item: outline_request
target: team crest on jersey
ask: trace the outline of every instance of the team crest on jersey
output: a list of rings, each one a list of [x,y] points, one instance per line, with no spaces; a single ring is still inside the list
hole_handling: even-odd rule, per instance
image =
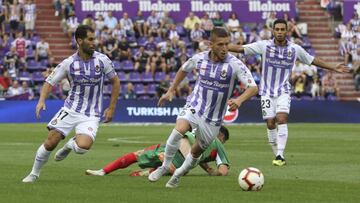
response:
[[[181,111],[179,115],[180,116],[184,116],[186,112],[185,111]]]
[[[95,72],[99,73],[101,71],[99,65],[96,65],[95,68]]]
[[[227,76],[228,70],[227,71],[227,66],[224,65],[222,69],[220,74],[220,78],[221,80],[225,80]]]
[[[57,123],[57,119],[55,119],[52,121],[51,122],[52,125],[56,125]]]
[[[290,49],[288,49],[287,56],[288,59],[292,59],[293,55],[293,51]]]

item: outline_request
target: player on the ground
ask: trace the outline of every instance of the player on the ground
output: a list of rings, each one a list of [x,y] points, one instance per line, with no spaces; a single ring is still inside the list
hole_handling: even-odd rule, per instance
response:
[[[263,119],[266,120],[267,126],[267,132],[269,143],[272,147],[275,157],[275,159],[271,163],[276,166],[281,166],[286,164],[284,156],[284,152],[288,136],[288,115],[290,111],[291,95],[291,85],[289,81],[290,75],[295,62],[297,60],[309,65],[311,64],[319,67],[340,73],[345,73],[350,72],[348,68],[342,64],[333,65],[325,62],[319,58],[310,55],[300,46],[291,42],[286,39],[287,27],[287,22],[282,19],[277,19],[273,25],[273,33],[274,39],[270,40],[263,40],[253,43],[245,45],[229,45],[229,51],[236,52],[243,52],[247,55],[261,54],[262,58],[262,75],[259,87],[259,93],[261,96],[261,103]]]
[[[228,32],[223,27],[216,27],[211,31],[210,42],[210,51],[206,51],[195,55],[182,65],[177,73],[171,86],[167,92],[159,100],[158,105],[161,106],[167,101],[171,101],[176,88],[189,72],[196,68],[199,75],[192,94],[188,96],[187,101],[183,109],[178,116],[175,127],[167,140],[163,164],[148,176],[150,181],[156,181],[162,176],[168,172],[173,159],[179,147],[181,139],[185,133],[191,129],[195,129],[196,140],[191,149],[191,153],[189,153],[180,168],[176,169],[171,179],[167,182],[166,187],[173,188],[178,186],[180,177],[190,170],[201,159],[201,155],[209,146],[218,134],[221,125],[228,106],[231,112],[240,107],[242,103],[257,94],[257,87],[251,74],[247,67],[238,59],[234,56],[228,53],[228,45],[230,41]],[[233,89],[236,80],[241,81],[247,89],[244,92],[240,97],[229,99]]]
[[[165,144],[157,144],[135,152],[128,153],[122,156],[98,170],[86,170],[87,175],[103,176],[116,170],[125,168],[137,162],[139,167],[147,170],[139,171],[134,171],[129,175],[134,176],[146,176],[161,165],[164,158]],[[199,164],[209,175],[218,176],[222,176],[227,175],[229,167],[229,162],[223,145],[229,138],[229,133],[226,127],[221,126],[218,136],[202,154]],[[187,132],[181,140],[179,150],[177,151],[168,172],[172,175],[176,168],[179,168],[184,161],[185,157],[189,154],[191,146],[195,141],[195,135],[191,132]],[[214,169],[207,164],[212,161],[215,161],[218,169]]]
[[[119,79],[109,58],[105,55],[95,51],[95,36],[94,31],[90,26],[81,25],[76,29],[75,38],[78,45],[78,51],[58,65],[52,73],[47,78],[43,86],[39,100],[36,109],[36,117],[39,118],[41,110],[46,110],[45,99],[52,90],[52,86],[59,82],[64,78],[68,78],[71,85],[71,89],[68,96],[65,101],[64,105],[48,124],[49,133],[47,138],[41,146],[37,150],[32,170],[29,175],[22,180],[24,182],[35,182],[39,177],[41,168],[47,162],[51,152],[55,149],[59,142],[67,136],[75,126],[76,135],[67,142],[55,155],[55,161],[62,161],[72,150],[78,154],[84,154],[90,149],[95,139],[101,115],[103,93],[102,93],[105,77],[109,79],[112,86],[111,100],[108,108],[104,112],[105,122],[111,122],[117,102],[120,84]]]

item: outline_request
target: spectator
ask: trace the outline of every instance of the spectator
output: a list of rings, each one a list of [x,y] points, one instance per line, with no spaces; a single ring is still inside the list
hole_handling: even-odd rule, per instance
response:
[[[145,69],[147,73],[150,70],[146,70],[146,67],[149,59],[149,55],[145,52],[144,46],[141,46],[138,51],[135,55],[134,58],[135,62],[134,66],[134,70],[139,72],[143,72]]]
[[[71,40],[72,39],[75,31],[79,24],[78,21],[77,17],[75,15],[74,11],[72,11],[69,13],[69,17],[66,21],[66,30],[68,34],[68,36]]]
[[[201,18],[201,28],[205,31],[206,37],[204,38],[208,39],[210,37],[210,33],[214,26],[212,21],[209,17],[208,13],[206,12],[205,11],[203,18]]]
[[[104,19],[103,15],[100,14],[95,21],[95,31],[96,37],[99,37],[101,34],[101,32],[105,26],[106,25]]]
[[[156,97],[159,98],[167,91],[170,85],[168,81],[167,80],[164,80],[160,81],[160,83],[156,85]]]
[[[59,0],[53,0],[54,10],[55,8],[55,14],[53,15],[58,16],[62,13],[62,8],[61,1]]]
[[[197,23],[201,24],[201,20],[195,15],[194,14],[193,12],[189,12],[188,17],[185,18],[184,24],[184,28],[187,30],[188,34],[195,28],[195,24]]]
[[[120,24],[122,29],[126,31],[125,32],[127,36],[133,36],[135,35],[134,28],[133,30],[134,26],[132,20],[128,17],[128,13],[126,12],[123,13],[123,18],[120,19],[119,24]]]
[[[137,96],[134,89],[134,85],[130,82],[128,82],[127,85],[127,91],[124,95],[124,99],[136,99],[137,97]]]
[[[218,10],[215,15],[215,19],[214,17],[213,20],[212,20],[215,27],[220,27],[224,26],[224,20],[223,20],[220,12]]]
[[[325,98],[333,97],[337,97],[338,95],[338,90],[335,81],[335,77],[334,77],[332,72],[330,71],[328,71],[324,77],[323,75],[322,82],[322,87],[323,85],[322,93],[323,91],[322,96],[323,94]]]
[[[109,29],[111,31],[115,28],[118,23],[118,21],[113,15],[112,11],[108,11],[108,15],[105,18],[105,24]]]
[[[4,61],[5,63],[5,67],[8,71],[9,74],[12,79],[16,79],[17,78],[17,74],[19,67],[20,60],[17,52],[15,47],[11,47],[9,52],[5,55]]]
[[[22,17],[21,9],[20,5],[19,5],[17,0],[13,0],[13,4],[10,5],[9,13],[10,27],[12,35],[16,35],[15,34],[18,29],[18,28],[20,21],[21,15]]]
[[[184,46],[185,44],[184,42],[180,40],[180,37],[176,29],[176,25],[174,24],[172,24],[169,31],[168,30],[167,38],[171,40],[172,46],[175,48]]]
[[[27,81],[23,81],[22,84],[22,90],[24,95],[25,93],[28,94],[28,98],[26,99],[30,100],[34,99],[34,93],[32,89],[30,88],[29,87],[29,86]]]
[[[19,82],[16,80],[12,82],[12,86],[9,87],[6,95],[9,96],[14,96],[19,95],[24,93],[24,92],[21,86],[19,86]]]
[[[24,14],[25,28],[27,35],[28,33],[29,38],[33,36],[33,31],[35,27],[36,15],[36,6],[33,0],[26,0],[26,4],[24,6]]]
[[[360,47],[360,43],[358,41],[356,36],[354,35],[351,40],[351,41],[346,44],[346,50],[344,59],[345,59],[344,63],[347,65],[350,63],[348,62],[353,62],[352,66],[353,65],[358,61],[360,60],[360,56],[358,54],[358,50]]]
[[[83,25],[87,25],[94,29],[96,28],[96,25],[94,20],[92,14],[87,14],[86,18],[83,19],[82,23]]]
[[[167,32],[172,28],[170,27],[174,24],[174,20],[170,17],[170,15],[168,11],[166,11],[165,10],[164,15],[160,20],[161,24],[161,30],[162,34],[161,36],[162,38],[166,38],[166,36]]]
[[[146,27],[147,32],[148,36],[161,36],[160,23],[161,25],[160,18],[156,15],[156,11],[152,11],[150,16],[147,18]]]
[[[266,20],[266,23],[264,23],[268,26],[267,27],[272,29],[273,28],[273,24],[276,19],[277,19],[276,16],[276,12],[274,11],[272,12],[271,12],[269,16]]]
[[[12,47],[13,45],[16,49],[16,53],[17,52],[20,59],[20,62],[23,64],[25,64],[25,60],[27,56],[26,53],[26,46],[27,48],[30,44],[30,42],[23,37],[23,33],[22,32],[18,32],[17,34],[17,38],[12,42]]]
[[[143,16],[141,11],[140,10],[137,12],[137,16],[135,18],[134,23],[134,27],[136,35],[141,37],[145,36],[146,32],[147,33],[145,24],[145,20]]]
[[[262,29],[259,33],[260,38],[263,40],[269,40],[273,37],[272,36],[271,30],[266,26],[268,25],[264,25]]]
[[[237,31],[240,26],[239,19],[238,21],[237,16],[235,12],[233,12],[230,14],[230,18],[229,18],[227,23],[227,27],[230,33],[231,32]]]
[[[318,77],[314,77],[313,80],[313,82],[311,86],[311,92],[312,98],[317,98],[321,96],[320,92],[321,93],[320,89],[321,91],[321,83]]]
[[[119,59],[119,56],[118,43],[117,39],[116,39],[112,37],[114,36],[110,35],[108,40],[103,44],[103,48],[102,49],[104,54],[105,54],[112,60]]]
[[[251,43],[261,40],[260,36],[257,34],[257,32],[256,28],[253,28],[251,31],[251,32],[248,38],[248,42],[246,43]]]
[[[148,40],[145,45],[145,47],[144,47],[146,51],[150,56],[154,54],[156,51],[157,46],[155,42],[154,41],[154,37],[152,36],[151,35],[148,39]]]
[[[0,28],[1,30],[0,35],[3,35],[5,32],[5,23],[7,14],[7,10],[5,5],[4,5],[3,1],[0,1]]]
[[[51,53],[49,45],[44,39],[45,38],[41,38],[41,41],[37,42],[36,46],[36,50],[35,57],[36,61],[40,61],[44,59],[49,59],[49,58],[51,55]]]
[[[5,69],[1,75],[0,73],[0,97],[4,95],[4,92],[6,92],[10,86],[12,82],[12,80],[10,76],[9,75],[8,71]]]
[[[299,98],[304,95],[305,91],[305,82],[303,78],[304,77],[298,77],[295,82],[294,85],[294,95],[298,98]]]
[[[9,50],[10,52],[11,45],[11,41],[8,34],[4,33],[6,34],[2,35],[2,38],[0,38],[0,55],[4,56]]]
[[[132,57],[131,52],[131,51],[129,43],[126,38],[122,38],[120,42],[119,43],[118,48],[119,46],[119,59],[120,61],[127,60],[131,60]]]
[[[351,24],[353,32],[354,30],[355,32],[360,25],[360,20],[357,12],[354,12],[353,18],[348,22]]]
[[[195,27],[194,28],[191,32],[190,34],[190,38],[193,44],[193,48],[196,52],[199,48],[199,43],[204,40],[203,37],[205,34],[205,32],[200,28],[200,24],[199,23],[195,23]]]
[[[115,28],[112,32],[112,34],[111,34],[113,38],[119,41],[121,41],[122,38],[126,38],[127,36],[125,29],[122,28],[120,23],[118,24],[117,24]]]

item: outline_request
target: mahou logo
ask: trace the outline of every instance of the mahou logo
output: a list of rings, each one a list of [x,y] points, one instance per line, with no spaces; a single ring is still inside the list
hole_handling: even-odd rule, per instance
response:
[[[227,110],[227,111],[224,117],[224,122],[227,123],[231,123],[235,121],[237,119],[238,115],[238,109],[234,110],[236,111],[231,112]]]

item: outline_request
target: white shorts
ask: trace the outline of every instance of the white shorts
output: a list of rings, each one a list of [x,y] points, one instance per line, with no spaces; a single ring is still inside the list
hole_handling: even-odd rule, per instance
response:
[[[71,132],[74,127],[75,127],[75,133],[78,134],[82,134],[90,136],[93,140],[95,140],[97,131],[98,129],[100,118],[94,117],[89,117],[83,114],[72,111],[64,107],[62,107],[55,115],[48,124],[48,129],[51,130],[53,129],[59,132],[65,137]]]
[[[281,113],[280,112],[289,114],[290,110],[291,98],[289,94],[283,94],[278,97],[261,96],[261,100],[262,114],[264,120],[271,118],[275,118],[277,113]]]
[[[31,21],[25,21],[25,30],[34,30],[35,26],[35,21],[33,20],[29,20]]]
[[[198,115],[195,109],[190,108],[190,107],[191,106],[185,105],[183,109],[179,114],[176,119],[182,119],[187,120],[190,124],[192,129],[195,129],[195,136],[199,143],[199,144],[202,149],[206,149],[218,135],[220,128],[220,126],[213,125],[207,122]]]

